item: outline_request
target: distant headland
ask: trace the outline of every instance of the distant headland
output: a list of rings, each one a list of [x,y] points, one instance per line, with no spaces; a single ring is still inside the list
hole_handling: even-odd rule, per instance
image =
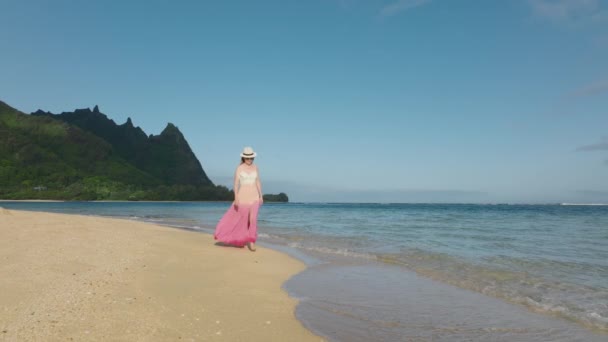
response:
[[[61,200],[202,201],[232,201],[234,192],[224,186],[216,185],[208,178],[201,164],[192,151],[186,139],[177,127],[170,122],[159,135],[148,135],[139,127],[135,126],[130,118],[122,125],[117,124],[100,111],[98,106],[57,114],[38,110],[30,115],[23,113],[0,101],[0,199],[24,200],[28,199]],[[264,200],[268,202],[288,202],[287,194],[264,194]]]

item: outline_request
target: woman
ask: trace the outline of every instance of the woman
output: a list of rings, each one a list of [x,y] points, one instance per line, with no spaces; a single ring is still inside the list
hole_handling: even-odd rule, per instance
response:
[[[252,163],[257,155],[251,147],[245,147],[241,155],[241,163],[237,168],[234,175],[234,202],[218,223],[215,231],[214,238],[219,241],[226,244],[242,247],[248,244],[251,251],[256,251],[255,244],[257,237],[257,218],[259,207],[263,202],[262,191],[258,167]]]

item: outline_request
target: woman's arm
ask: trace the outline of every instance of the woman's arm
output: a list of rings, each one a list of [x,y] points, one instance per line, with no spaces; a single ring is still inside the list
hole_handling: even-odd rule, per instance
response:
[[[239,181],[239,167],[237,167],[235,171],[233,184],[234,198],[234,202],[235,206],[238,205],[238,199]]]
[[[257,174],[256,183],[257,191],[258,189],[259,199],[260,203],[263,203],[263,195],[261,183],[260,178],[259,168],[256,165],[256,170]]]

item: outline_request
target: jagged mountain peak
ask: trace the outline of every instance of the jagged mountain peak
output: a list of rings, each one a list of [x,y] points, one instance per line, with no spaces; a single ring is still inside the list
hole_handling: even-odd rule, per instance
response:
[[[55,115],[40,109],[28,115],[0,101],[0,176],[0,198],[13,199],[107,200],[232,200],[232,193],[224,186],[216,186],[208,179],[196,157],[189,148],[185,139],[180,143],[172,136],[167,137],[155,136],[148,138],[139,127],[134,127],[130,117],[123,125],[117,125],[100,112],[98,106]],[[178,132],[177,128],[170,127],[168,131]]]
[[[214,185],[205,173],[200,163],[192,151],[180,130],[172,123],[168,123],[160,135],[148,135],[139,127],[135,127],[130,117],[123,125],[118,125],[104,114],[99,111],[97,104],[92,111],[88,108],[84,109],[77,109],[73,112],[64,112],[57,115],[39,110],[31,115],[52,117],[73,125],[90,132],[110,143],[117,154],[137,167],[161,180],[168,185],[177,184]]]
[[[171,123],[168,123],[167,125],[161,133],[160,135],[162,136],[175,135],[183,136],[183,135],[179,129],[178,127]]]

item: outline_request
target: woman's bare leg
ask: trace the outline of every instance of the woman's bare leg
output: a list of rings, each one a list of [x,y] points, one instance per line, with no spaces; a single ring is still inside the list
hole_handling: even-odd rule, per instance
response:
[[[257,240],[257,215],[259,207],[259,203],[255,203],[250,209],[249,211],[248,220],[248,225],[250,237],[254,239],[255,240]],[[256,251],[255,242],[250,242],[249,245],[249,249],[252,251]]]

